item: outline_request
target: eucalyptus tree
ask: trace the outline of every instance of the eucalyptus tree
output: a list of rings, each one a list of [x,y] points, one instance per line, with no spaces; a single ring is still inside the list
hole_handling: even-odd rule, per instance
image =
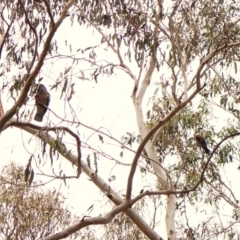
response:
[[[84,1],[22,1],[3,1],[1,8],[1,38],[2,104],[4,109],[6,92],[13,99],[11,107],[1,115],[0,124],[1,131],[8,131],[10,126],[22,129],[40,139],[42,143],[42,158],[48,147],[52,166],[54,167],[53,154],[60,154],[63,162],[66,158],[76,166],[77,178],[83,171],[99,189],[104,192],[107,198],[117,206],[103,217],[89,217],[46,239],[61,239],[89,225],[107,224],[114,227],[114,218],[123,211],[135,226],[149,239],[160,239],[166,235],[156,226],[152,227],[139,216],[143,212],[133,207],[137,202],[145,200],[146,196],[166,196],[165,226],[167,238],[173,240],[179,236],[183,239],[208,238],[217,238],[221,235],[232,239],[240,234],[236,227],[239,216],[239,207],[236,190],[227,180],[230,176],[222,175],[224,168],[230,162],[232,171],[237,170],[239,123],[239,83],[237,75],[239,66],[239,1],[175,1],[171,2],[156,0],[138,1],[130,0],[102,1],[98,0]],[[81,107],[75,105],[81,92],[81,86],[86,85],[88,81],[103,82],[106,78],[116,76],[128,79],[132,86],[131,97],[136,117],[139,134],[127,133],[122,143],[106,129],[89,125],[79,120],[76,113]],[[124,196],[113,190],[109,183],[114,180],[113,175],[107,184],[99,175],[99,159],[110,159],[121,165],[120,160],[94,144],[89,144],[81,132],[85,128],[91,132],[90,136],[97,135],[101,144],[113,143],[122,148],[120,155],[124,160],[124,153],[131,150],[132,143],[138,146],[131,161]],[[67,110],[63,114],[49,104],[50,118],[42,128],[31,121],[32,110],[28,105],[38,82],[48,84]],[[146,172],[146,180],[153,173],[157,182],[155,189],[141,192],[137,195],[133,195],[135,173],[138,168]],[[212,216],[193,225],[188,216],[188,208],[193,205],[197,211],[204,211],[208,204],[220,220]],[[194,141],[193,135],[198,131],[206,140],[211,151],[207,156]],[[218,210],[226,202],[234,212],[230,218],[222,219]],[[76,142],[76,157],[69,149],[65,136],[70,136]],[[65,62],[65,69],[53,67],[57,64],[55,59]],[[155,84],[156,90],[147,102],[148,91]],[[89,40],[84,39],[92,31],[94,43]],[[67,28],[62,27],[63,21],[70,23]],[[67,177],[59,173],[58,177],[66,181]],[[67,53],[62,51],[63,45],[68,49]],[[64,29],[64,34],[58,34],[59,29]],[[165,206],[161,205],[158,210],[162,212]],[[49,70],[49,66],[54,68],[54,74]],[[97,109],[90,109],[94,114]],[[74,35],[69,34],[73,29]],[[74,131],[69,127],[74,126]],[[54,136],[48,133],[53,132]]]
[[[64,203],[64,197],[59,192],[52,190],[43,190],[41,182],[36,182],[32,183],[32,189],[24,182],[24,168],[11,163],[10,163],[2,169],[0,179],[1,190],[0,191],[0,198],[1,216],[0,220],[1,224],[1,231],[0,235],[2,239],[43,239],[50,234],[52,234],[74,223],[74,219],[71,212],[63,207]],[[75,239],[81,236],[81,234],[76,232],[68,239]]]

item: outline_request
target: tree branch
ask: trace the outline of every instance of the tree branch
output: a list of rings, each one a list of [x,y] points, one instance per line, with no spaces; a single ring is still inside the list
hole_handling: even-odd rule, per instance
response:
[[[99,175],[95,176],[95,172],[93,169],[89,168],[88,164],[81,160],[81,164],[82,170],[91,180],[102,192],[106,194],[110,201],[111,200],[115,205],[119,205],[124,202],[122,198],[118,196],[118,195]],[[162,238],[152,229],[151,228],[135,211],[129,208],[124,211],[127,215],[133,222],[149,239],[154,240],[158,240]],[[42,140],[42,141],[51,146],[51,143],[56,140],[48,134],[43,132],[39,132],[39,131],[30,127],[26,127],[24,126],[20,128],[31,134],[36,136]],[[70,162],[75,165],[77,166],[77,157],[68,150],[64,153],[59,151],[59,155],[60,154]],[[9,124],[16,121],[16,119],[11,119],[13,120],[10,120]],[[22,121],[21,121],[19,122],[26,123]]]
[[[50,1],[48,2],[47,0],[43,0],[46,6],[48,14],[50,18],[52,25],[55,25],[55,22],[52,15],[50,7]]]
[[[190,189],[186,189],[178,191],[167,190],[163,191],[146,191],[140,194],[134,198],[132,200],[128,201],[127,200],[115,208],[104,217],[96,217],[84,218],[78,223],[58,233],[46,238],[45,240],[56,240],[64,238],[77,231],[87,226],[92,225],[105,224],[110,223],[115,216],[121,212],[124,211],[131,206],[141,199],[146,196],[157,195],[181,194],[185,193],[186,194],[195,191],[199,185],[203,182],[205,173],[208,165],[213,155],[223,142],[232,137],[240,135],[240,131],[239,133],[235,133],[227,136],[224,138],[218,143],[209,157],[208,160],[205,165],[201,174],[201,176],[198,182],[195,186]],[[232,205],[236,208],[238,208],[238,205],[234,203],[230,200],[228,199]]]
[[[128,202],[125,202],[116,207],[111,211],[104,217],[83,217],[81,221],[78,223],[64,230],[46,238],[44,239],[47,240],[56,240],[65,238],[77,231],[87,226],[92,225],[101,225],[110,223],[116,215],[125,210],[128,208],[129,208],[129,206]]]
[[[60,17],[54,26],[52,26],[44,44],[44,46],[38,62],[34,69],[30,74],[27,79],[24,85],[20,95],[16,102],[12,107],[12,108],[5,113],[0,120],[0,132],[2,131],[5,124],[16,114],[17,110],[21,107],[25,100],[29,90],[32,83],[32,82],[38,74],[43,64],[44,60],[46,56],[53,37],[58,28],[61,24],[65,17],[68,10],[72,5],[74,2],[74,0],[69,0],[62,12],[61,16]]]
[[[38,41],[38,36],[36,30],[32,25],[28,17],[28,14],[24,7],[24,6],[21,0],[18,1],[19,3],[20,4],[25,16],[25,19],[30,28],[34,34],[36,43],[35,42],[35,47],[33,59],[32,58],[31,65],[29,66],[27,66],[27,76],[28,76],[33,66],[37,55]]]
[[[5,23],[9,26],[8,27],[6,33],[2,32],[5,30],[3,29],[1,29],[1,34],[3,34],[3,38],[0,44],[0,60],[1,58],[2,50],[6,39],[13,23],[13,22],[15,19],[16,11],[17,13],[18,3],[16,7],[16,8],[12,15],[12,18],[10,24]],[[1,16],[4,21],[3,14],[4,13],[1,13]],[[1,2],[0,4],[2,4]],[[2,23],[1,25],[3,25]]]
[[[28,127],[41,131],[47,131],[45,132],[51,131],[55,131],[53,132],[59,131],[59,130],[68,132],[71,135],[75,138],[77,145],[77,154],[78,152],[77,159],[77,167],[78,165],[77,179],[80,175],[81,171],[81,160],[82,156],[81,151],[81,141],[78,135],[76,134],[68,128],[66,127],[61,126],[57,127],[41,127],[30,123],[24,122],[12,121],[8,123],[7,122],[5,129],[11,126],[14,126],[19,128]],[[68,153],[63,145],[60,149],[60,151],[57,149],[55,149],[64,154],[68,154]]]

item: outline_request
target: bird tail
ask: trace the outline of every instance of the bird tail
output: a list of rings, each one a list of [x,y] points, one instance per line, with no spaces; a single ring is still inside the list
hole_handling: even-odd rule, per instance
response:
[[[203,148],[206,154],[209,154],[210,152],[210,150],[206,147],[208,146],[203,146]]]
[[[35,121],[42,122],[43,118],[43,115],[41,114],[36,113],[34,119]]]

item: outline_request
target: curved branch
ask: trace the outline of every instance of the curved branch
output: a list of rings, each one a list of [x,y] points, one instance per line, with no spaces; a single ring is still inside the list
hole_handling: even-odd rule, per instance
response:
[[[140,194],[131,200],[129,201],[127,200],[115,208],[104,217],[96,217],[84,218],[78,223],[50,237],[48,237],[44,240],[56,240],[61,239],[68,236],[73,233],[85,227],[90,225],[105,224],[110,223],[115,216],[122,211],[126,210],[128,208],[144,197],[146,196],[159,195],[179,194],[188,193],[196,190],[199,185],[203,182],[205,173],[208,165],[213,155],[223,142],[232,137],[240,135],[240,131],[239,133],[235,133],[227,136],[220,141],[216,146],[211,154],[208,159],[201,174],[201,176],[198,182],[195,186],[190,189],[186,189],[178,191],[167,190],[165,191],[146,191]],[[230,204],[232,204],[235,208],[239,207],[236,204],[231,201]]]
[[[87,226],[92,225],[107,224],[111,222],[116,215],[125,210],[128,208],[129,208],[129,206],[128,202],[125,202],[120,205],[116,207],[105,216],[103,217],[83,217],[82,220],[78,223],[58,233],[53,235],[46,238],[44,239],[47,240],[56,240],[65,238],[77,231]]]
[[[80,176],[81,170],[81,160],[82,156],[81,151],[81,141],[78,135],[76,134],[68,128],[66,127],[61,126],[59,127],[41,127],[30,123],[24,122],[12,121],[6,125],[5,129],[11,126],[14,126],[19,128],[28,127],[41,131],[46,131],[46,132],[50,131],[54,131],[55,132],[59,130],[65,131],[67,132],[75,138],[77,145],[77,151],[78,155],[77,160],[78,169],[77,178]],[[63,146],[60,148],[62,152],[66,152],[65,146],[62,144]]]
[[[155,66],[156,62],[155,57],[156,59],[156,50],[158,41],[159,31],[158,31],[156,26],[154,26],[154,43],[150,59],[148,68],[144,77],[140,88],[138,93],[137,95],[139,81],[136,81],[133,91],[132,97],[136,112],[136,117],[138,122],[138,126],[139,130],[142,135],[143,139],[144,138],[137,151],[133,161],[131,169],[129,174],[126,193],[126,199],[130,199],[132,187],[132,182],[134,173],[135,173],[137,162],[142,150],[143,150],[146,144],[150,138],[150,135],[148,135],[143,118],[142,107],[142,101],[146,91],[148,84],[149,86],[151,76],[152,76]],[[163,178],[155,171],[159,179]],[[158,14],[160,11],[160,7],[158,4]],[[157,128],[161,127],[161,123],[159,124],[158,124]],[[157,129],[153,130],[152,128],[154,134],[155,130]],[[162,180],[165,182],[165,179]]]
[[[120,148],[126,149],[131,152],[135,154],[136,152],[136,151],[127,146],[117,139],[115,138],[111,135],[104,132],[99,129],[89,126],[81,122],[69,121],[65,119],[64,119],[59,116],[53,111],[49,108],[48,110],[52,112],[57,118],[62,120],[63,121],[73,124],[74,123],[82,126],[93,131],[94,133],[92,135],[96,133],[101,133],[99,134],[103,135],[116,142],[122,147]],[[142,157],[156,163],[157,164],[162,168],[162,167],[159,162],[156,161],[148,156],[141,154]],[[124,164],[118,161],[117,162],[119,163],[128,166],[132,165],[130,164]],[[96,149],[93,151],[97,151]]]
[[[45,58],[47,54],[50,44],[55,33],[63,21],[66,15],[69,8],[73,5],[74,1],[75,0],[69,0],[62,12],[62,13],[60,17],[54,26],[52,26],[44,44],[44,46],[41,55],[39,56],[39,60],[33,71],[31,72],[26,81],[24,85],[20,95],[16,102],[12,107],[12,108],[5,113],[0,120],[0,133],[3,129],[5,124],[16,114],[17,110],[21,107],[25,100],[32,83],[32,82],[35,78],[39,72],[43,64]]]
[[[176,113],[184,107],[194,98],[197,93],[201,91],[202,88],[198,89],[196,89],[188,99],[181,103],[174,109],[162,120],[158,123],[150,130],[146,136],[142,141],[139,146],[133,160],[131,169],[129,174],[128,181],[127,189],[126,194],[126,199],[130,199],[132,187],[132,183],[133,179],[135,173],[138,160],[146,144],[150,139],[156,131],[166,124]]]
[[[200,83],[201,72],[203,68],[216,54],[222,50],[229,48],[240,46],[240,42],[236,42],[228,44],[224,44],[220,46],[219,46],[208,54],[201,62],[201,63],[198,69],[197,68],[197,72],[195,76],[193,77],[196,78],[196,82],[197,88],[201,88]]]
[[[193,93],[189,98],[185,100],[185,102],[187,101],[189,102],[191,101],[196,94],[206,86],[202,86],[201,88],[200,79],[203,74],[201,72],[204,67],[215,55],[216,54],[222,50],[228,48],[240,46],[240,42],[234,42],[236,43],[227,44],[221,45],[223,46],[218,47],[209,53],[201,62],[201,63],[198,68],[196,73],[191,82],[193,82],[196,77],[196,89]],[[154,143],[155,143],[161,131],[159,130],[158,130],[155,135],[152,141]],[[189,101],[188,100],[190,98],[192,99]],[[182,97],[181,95],[180,99]],[[189,91],[189,88],[188,89]]]
[[[106,194],[106,195],[115,205],[119,205],[123,203],[124,202],[122,198],[109,186],[109,184],[104,181],[99,175],[95,175],[95,171],[89,167],[87,163],[81,160],[81,164],[82,170],[91,180],[102,192]],[[162,238],[152,229],[151,228],[135,211],[129,208],[128,208],[124,211],[126,214],[133,222],[148,238],[154,240],[158,240]],[[56,140],[48,134],[43,132],[39,132],[39,131],[30,127],[24,126],[20,128],[31,134],[36,136],[49,145],[51,145],[52,142]],[[68,150],[64,152],[61,152],[57,150],[60,154],[70,162],[75,165],[77,166],[77,157]],[[11,121],[15,122],[16,120],[17,119],[12,119],[9,124],[11,124]],[[20,121],[21,123],[25,123],[26,122]]]
[[[216,145],[208,158],[207,162],[206,162],[202,171],[200,177],[199,181],[191,188],[190,189],[178,190],[174,191],[172,190],[154,191],[146,191],[140,194],[131,200],[130,203],[132,205],[136,203],[138,201],[145,196],[158,195],[180,194],[186,193],[185,194],[195,191],[203,181],[204,180],[204,176],[208,166],[211,160],[213,155],[221,145],[224,142],[228,139],[240,135],[240,132],[236,133],[234,133],[229,135],[225,137]],[[237,204],[234,204],[232,201],[231,203],[232,205],[237,208]],[[236,201],[235,197],[233,196],[235,200]],[[226,186],[225,186],[225,187],[229,188]]]

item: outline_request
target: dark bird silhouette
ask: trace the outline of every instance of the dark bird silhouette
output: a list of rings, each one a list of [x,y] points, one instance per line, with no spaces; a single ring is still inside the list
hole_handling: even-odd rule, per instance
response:
[[[35,103],[36,105],[37,111],[35,115],[34,120],[37,121],[41,122],[43,119],[45,113],[46,113],[48,105],[49,105],[50,99],[50,95],[47,91],[46,87],[42,84],[39,84],[36,89]]]
[[[210,152],[210,151],[207,146],[206,140],[198,133],[197,132],[194,136],[196,141],[198,144],[199,145],[203,148],[206,154],[209,154]]]

